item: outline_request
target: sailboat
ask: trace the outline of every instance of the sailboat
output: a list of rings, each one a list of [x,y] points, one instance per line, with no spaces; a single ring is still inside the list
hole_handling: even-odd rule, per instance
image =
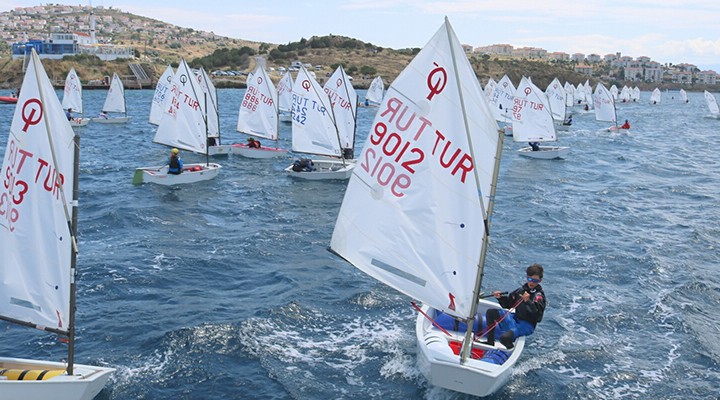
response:
[[[293,99],[292,94],[293,82],[289,71],[285,71],[277,85],[279,117],[280,122],[291,123],[292,121],[292,107]]]
[[[201,110],[205,117],[205,124],[207,128],[207,150],[202,152],[211,156],[220,155],[228,155],[231,151],[231,145],[222,145],[220,134],[219,109],[217,91],[211,79],[202,66],[198,70],[194,75],[201,90],[198,95]]]
[[[331,239],[330,250],[370,276],[423,303],[418,312],[415,328],[419,369],[432,385],[477,396],[487,396],[499,390],[511,377],[513,368],[523,352],[525,337],[517,338],[512,349],[506,349],[500,345],[489,346],[475,339],[474,324],[489,309],[500,309],[497,303],[481,299],[481,290],[504,135],[499,132],[495,118],[462,47],[447,19],[440,29],[389,87],[373,123],[358,164],[350,179]],[[441,314],[448,314],[462,321],[457,327],[444,328],[434,320]]]
[[[236,144],[231,146],[231,153],[251,158],[269,158],[287,155],[288,151],[277,147],[277,143],[279,135],[279,124],[278,97],[276,89],[262,65],[258,64],[256,70],[248,81],[245,95],[240,105],[237,126],[237,131],[246,134],[275,141],[275,148],[264,145],[258,148],[243,144]]]
[[[523,77],[516,90],[512,116],[513,132],[513,141],[518,142],[528,142],[532,143],[539,142],[558,141],[553,118],[547,96],[527,78]],[[522,156],[541,159],[551,159],[562,158],[569,153],[569,147],[559,146],[540,146],[536,144],[533,146],[529,146],[518,149],[518,153]]]
[[[598,83],[593,96],[593,101],[595,109],[596,120],[601,121],[608,121],[613,123],[614,125],[606,129],[608,132],[620,132],[626,130],[617,124],[617,113],[614,100],[611,94],[608,90],[602,83]]]
[[[720,119],[720,110],[716,99],[715,96],[706,90],[705,89],[704,94],[704,95],[708,108],[710,112],[710,117],[713,118]]]
[[[341,154],[345,160],[352,160],[354,156],[355,138],[357,122],[357,113],[358,97],[350,79],[343,69],[342,65],[339,65],[323,87],[324,92],[328,95],[332,107],[332,111],[337,129],[343,153]]]
[[[554,78],[545,90],[545,93],[548,99],[548,102],[555,125],[555,130],[565,131],[569,130],[572,121],[567,119],[566,100],[567,95],[564,88],[558,78]]]
[[[65,110],[71,110],[74,116],[75,113],[82,115],[83,113],[82,90],[82,84],[74,68],[71,69],[66,77],[64,88],[64,93],[62,103],[62,108]],[[74,117],[69,122],[72,127],[86,126],[90,122],[90,118],[78,117]]]
[[[170,97],[169,91],[171,87],[174,74],[173,68],[169,65],[158,80],[156,86],[152,101],[148,122],[158,126],[161,120],[166,99]]]
[[[679,96],[681,101],[685,103],[687,103],[689,102],[687,94],[685,90],[681,88],[679,92]]]
[[[4,399],[93,399],[103,388],[113,372],[113,368],[94,366],[75,363],[75,320],[77,265],[77,220],[79,156],[79,136],[74,133],[36,52],[32,48],[17,107],[12,122],[2,168],[3,176],[11,177],[12,185],[0,186],[0,199],[5,200],[0,215],[0,276],[0,319],[23,326],[56,334],[67,339],[66,361],[50,361],[4,357],[0,357],[0,396]]]
[[[206,163],[185,164],[183,173],[176,175],[168,173],[168,165],[137,168],[133,178],[133,184],[152,183],[163,185],[172,185],[192,183],[213,179],[217,176],[221,167],[219,164],[207,161],[209,156],[207,152],[208,123],[207,106],[208,96],[200,87],[195,75],[191,70],[183,58],[173,79],[170,91],[172,95],[165,104],[163,115],[153,140],[157,143],[206,155]],[[205,107],[200,106],[204,103]]]
[[[365,98],[365,106],[370,107],[377,107],[381,103],[384,93],[384,84],[381,76],[377,76],[371,83],[366,93]]]
[[[653,104],[659,104],[661,103],[662,95],[660,90],[658,89],[660,88],[655,88],[651,94],[650,99],[650,103]]]
[[[496,121],[502,122],[501,128],[507,136],[512,136],[512,115],[513,100],[515,95],[516,89],[509,77],[504,75],[494,88],[490,98],[490,105],[494,107]]]
[[[314,78],[308,72],[305,67],[301,65],[292,90],[293,94],[292,129],[292,150],[296,152],[319,156],[315,158],[298,160],[284,170],[291,176],[311,180],[344,179],[349,178],[355,165],[344,158],[341,143],[341,138],[330,99]]]
[[[124,92],[124,86],[117,73],[114,73],[106,99],[102,109],[102,114],[104,117],[91,118],[93,122],[102,123],[124,123],[128,122],[130,118],[127,114],[125,97]],[[107,113],[123,113],[125,116],[117,116],[107,115]]]

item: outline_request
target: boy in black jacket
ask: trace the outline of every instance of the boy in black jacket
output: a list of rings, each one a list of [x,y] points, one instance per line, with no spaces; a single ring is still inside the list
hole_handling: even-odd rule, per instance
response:
[[[522,286],[508,295],[502,295],[500,291],[495,291],[493,294],[503,308],[508,309],[515,307],[515,313],[502,318],[509,311],[503,310],[491,309],[486,312],[486,319],[488,326],[492,326],[486,335],[488,345],[495,345],[495,322],[501,320],[497,325],[497,329],[501,332],[500,341],[506,348],[511,349],[514,345],[514,341],[517,337],[531,335],[534,331],[536,326],[542,319],[546,305],[546,298],[540,283],[543,277],[543,267],[539,264],[533,264],[526,269],[527,282]]]

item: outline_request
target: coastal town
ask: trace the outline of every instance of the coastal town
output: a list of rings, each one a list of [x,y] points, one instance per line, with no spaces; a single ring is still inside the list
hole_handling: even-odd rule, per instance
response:
[[[207,54],[219,48],[246,46],[261,49],[262,43],[224,37],[213,33],[180,27],[149,18],[130,14],[111,7],[79,5],[58,5],[49,4],[30,7],[20,7],[0,13],[0,38],[7,47],[0,47],[0,55],[6,52],[11,53],[13,58],[23,58],[29,44],[33,46],[42,58],[61,58],[67,55],[94,55],[103,60],[125,59],[160,64],[166,64],[189,56],[182,52],[192,48],[203,48]],[[470,57],[540,61],[562,66],[584,76],[606,81],[638,82],[653,84],[675,84],[687,87],[694,85],[712,86],[717,84],[717,72],[710,70],[702,70],[695,65],[683,62],[662,64],[646,56],[629,56],[618,52],[607,55],[575,53],[571,54],[534,47],[515,47],[510,44],[495,44],[475,47],[466,43],[463,47]]]

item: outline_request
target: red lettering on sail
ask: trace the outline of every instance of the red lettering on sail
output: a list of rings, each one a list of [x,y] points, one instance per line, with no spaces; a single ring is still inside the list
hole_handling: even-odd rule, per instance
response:
[[[448,309],[455,311],[456,309],[455,300],[455,296],[451,293],[449,293],[450,303],[448,306]]]

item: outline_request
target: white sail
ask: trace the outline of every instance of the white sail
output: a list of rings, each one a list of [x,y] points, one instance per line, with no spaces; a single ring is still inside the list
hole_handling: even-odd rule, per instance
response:
[[[74,68],[72,68],[66,77],[64,88],[64,93],[62,103],[62,107],[64,110],[71,109],[75,113],[83,114],[82,89],[82,84]]]
[[[565,89],[556,77],[548,86],[545,91],[553,118],[556,121],[564,122],[566,113],[566,98]]]
[[[365,96],[366,100],[372,103],[377,104],[381,103],[384,93],[384,84],[381,76],[376,76],[378,77],[374,78],[369,87]]]
[[[619,90],[616,85],[613,84],[610,88],[609,90],[614,100],[617,100],[618,98]]]
[[[484,88],[484,92],[485,96],[489,99],[492,95],[497,84],[495,80],[491,77],[489,79],[488,77],[488,82]]]
[[[114,73],[102,111],[105,112],[126,113],[126,106],[124,92],[124,86],[117,73]]]
[[[513,140],[517,142],[538,142],[553,141],[557,140],[553,119],[547,97],[543,91],[538,88],[527,78],[523,77],[515,93],[515,97],[512,115],[513,133]]]
[[[282,76],[277,86],[279,107],[279,112],[290,112],[292,109],[292,91],[293,83],[292,78],[289,71],[286,71]]]
[[[650,97],[650,103],[653,104],[659,104],[661,103],[662,95],[660,90],[658,89],[660,88],[655,88],[652,93]]]
[[[348,185],[331,240],[331,249],[358,268],[376,279],[428,305],[463,318],[470,316],[481,249],[486,238],[483,213],[489,206],[495,160],[498,156],[498,126],[465,53],[446,19],[445,23],[389,87],[374,121],[355,170]]]
[[[201,66],[196,75],[197,81],[202,91],[207,94],[206,98],[200,95],[198,98],[200,101],[200,105],[204,113],[206,114],[208,131],[206,136],[211,137],[220,137],[219,124],[219,113],[217,91],[212,81],[204,69]]]
[[[566,81],[564,87],[566,94],[566,105],[567,107],[571,107],[574,105],[575,101],[575,88],[573,85]]]
[[[509,77],[505,74],[502,79],[496,84],[489,101],[491,107],[494,107],[495,119],[502,122],[510,122],[514,97],[516,89]]]
[[[720,114],[720,110],[716,99],[715,96],[706,90],[705,89],[704,94],[704,95],[706,102],[711,114],[716,115]]]
[[[336,128],[330,99],[317,82],[307,71],[304,66],[301,66],[292,88],[293,98],[292,121],[292,150],[297,152],[340,157],[341,151],[337,128]]]
[[[618,99],[619,102],[626,103],[631,101],[631,94],[632,90],[627,86],[624,86],[621,90]]]
[[[161,120],[166,99],[170,97],[169,91],[172,84],[174,73],[172,67],[168,66],[157,82],[150,110],[149,121],[151,124],[158,125]]]
[[[335,121],[342,148],[354,148],[357,113],[357,95],[347,75],[341,65],[340,65],[324,85],[323,89],[328,96],[330,100]]]
[[[0,250],[1,257],[0,264],[0,315],[42,327],[54,328],[62,332],[67,332],[71,312],[70,307],[71,280],[73,276],[71,265],[72,243],[70,224],[74,179],[73,166],[75,155],[74,134],[61,105],[38,57],[33,51],[22,85],[22,89],[13,118],[2,167],[2,174],[5,184],[0,186]]]
[[[246,92],[240,105],[237,126],[237,131],[251,135],[274,140],[278,140],[278,103],[277,92],[275,87],[262,66],[258,65],[252,79],[248,80]]]
[[[640,100],[641,92],[639,88],[640,87],[635,86],[637,87],[632,88],[631,93],[631,100],[634,102],[636,102]]]
[[[596,120],[601,121],[607,121],[617,124],[617,118],[615,104],[614,100],[611,94],[608,90],[602,83],[598,83],[596,87],[595,92],[593,95],[593,101],[595,109]]]
[[[688,102],[688,97],[686,92],[684,89],[680,89],[679,93],[680,99],[683,102]]]
[[[173,78],[171,89],[171,96],[165,104],[163,115],[153,140],[154,142],[195,152],[206,153],[207,145],[207,131],[204,110],[201,105],[206,101],[207,96],[200,87],[198,81],[183,58]]]
[[[593,100],[592,96],[593,92],[592,88],[588,80],[587,79],[583,87],[586,101],[587,105],[588,104],[589,108],[593,108],[594,107]]]

